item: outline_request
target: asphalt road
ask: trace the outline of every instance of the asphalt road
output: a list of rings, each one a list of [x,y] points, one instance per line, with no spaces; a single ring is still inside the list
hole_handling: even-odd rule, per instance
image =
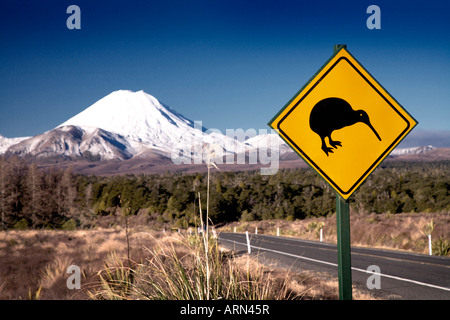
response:
[[[379,267],[380,277],[380,289],[375,288],[371,289],[375,296],[391,299],[420,300],[450,300],[450,258],[384,250],[354,247],[351,251],[352,267],[352,281],[354,285],[366,288],[369,276],[373,280],[373,272],[367,272],[368,267],[374,265]],[[275,262],[281,267],[302,270],[310,270],[320,272],[326,272],[337,277],[337,250],[336,245],[332,244],[282,237],[250,234],[251,254]],[[231,249],[247,253],[246,235],[241,233],[220,233],[219,238],[222,245]],[[369,283],[376,284],[374,280]]]

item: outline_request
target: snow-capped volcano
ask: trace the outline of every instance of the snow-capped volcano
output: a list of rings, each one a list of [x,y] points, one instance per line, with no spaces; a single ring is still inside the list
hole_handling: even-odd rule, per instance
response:
[[[15,140],[3,138],[0,142],[0,148],[4,149],[2,153],[24,156],[28,155],[42,157],[64,156],[65,157],[106,159],[129,159],[134,157],[145,158],[157,154],[166,158],[205,159],[205,146],[218,145],[223,152],[222,156],[248,151],[248,145],[215,131],[209,132],[198,122],[191,121],[160,102],[154,97],[142,91],[134,92],[127,90],[120,90],[113,92],[55,128],[37,136]]]
[[[70,125],[84,128],[88,127],[99,128],[114,133],[118,134],[129,140],[141,143],[151,148],[158,149],[162,151],[169,152],[169,147],[180,140],[187,132],[194,134],[201,135],[203,131],[199,130],[193,131],[194,127],[193,122],[160,103],[157,99],[143,91],[134,92],[126,90],[119,90],[112,93],[101,99],[80,113],[58,126],[61,127]]]
[[[158,101],[155,97],[142,91],[134,92],[127,90],[118,90],[101,99],[83,111],[60,125],[56,129],[71,126],[77,127],[87,131],[97,128],[119,135],[128,141],[134,156],[146,157],[147,153],[156,153],[169,157],[179,156],[194,158],[202,157],[205,145],[219,145],[223,150],[223,155],[240,152],[245,152],[246,148],[244,144],[215,131],[209,132],[199,123],[195,123]]]

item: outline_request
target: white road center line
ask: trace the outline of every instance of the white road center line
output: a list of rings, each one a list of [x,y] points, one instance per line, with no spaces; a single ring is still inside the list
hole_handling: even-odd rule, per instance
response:
[[[292,257],[305,260],[319,263],[336,267],[338,267],[338,264],[329,262],[292,254],[276,250],[250,245],[253,248],[262,250]],[[406,282],[413,283],[419,285],[446,291],[450,291],[450,288],[434,285],[413,280],[399,277],[380,273],[379,275],[384,277],[393,279]],[[350,269],[357,271],[370,274],[374,274],[373,273],[363,269],[352,267]],[[219,240],[231,242],[245,246],[248,244],[238,242],[233,240],[223,239]]]

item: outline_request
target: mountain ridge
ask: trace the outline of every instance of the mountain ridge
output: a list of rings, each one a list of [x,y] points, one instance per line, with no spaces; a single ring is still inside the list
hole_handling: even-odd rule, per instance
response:
[[[82,163],[87,169],[104,165],[101,161],[128,161],[131,167],[149,167],[141,163],[155,161],[154,166],[161,165],[165,168],[175,166],[174,159],[181,157],[187,161],[173,170],[192,170],[187,165],[202,164],[206,159],[207,147],[215,146],[215,151],[219,150],[218,157],[230,157],[235,160],[238,154],[246,154],[246,163],[240,163],[250,168],[256,168],[248,160],[252,152],[264,150],[271,147],[273,142],[279,153],[281,161],[295,161],[299,158],[286,143],[275,133],[257,134],[255,130],[235,130],[235,137],[224,135],[219,130],[208,130],[202,126],[201,122],[195,122],[187,118],[143,91],[118,90],[109,94],[74,116],[52,129],[32,137],[8,138],[0,136],[0,154],[38,160],[43,164],[48,163],[75,162]],[[412,148],[396,149],[391,153],[390,159],[406,155],[427,153],[435,149],[432,145]]]

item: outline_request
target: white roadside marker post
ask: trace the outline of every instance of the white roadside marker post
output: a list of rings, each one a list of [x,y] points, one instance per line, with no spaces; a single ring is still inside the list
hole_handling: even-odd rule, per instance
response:
[[[429,252],[430,257],[432,254],[432,247],[431,234],[429,234],[428,236]]]
[[[250,256],[251,252],[251,248],[250,245],[249,234],[247,230],[246,232],[246,237],[247,243],[248,253]]]

